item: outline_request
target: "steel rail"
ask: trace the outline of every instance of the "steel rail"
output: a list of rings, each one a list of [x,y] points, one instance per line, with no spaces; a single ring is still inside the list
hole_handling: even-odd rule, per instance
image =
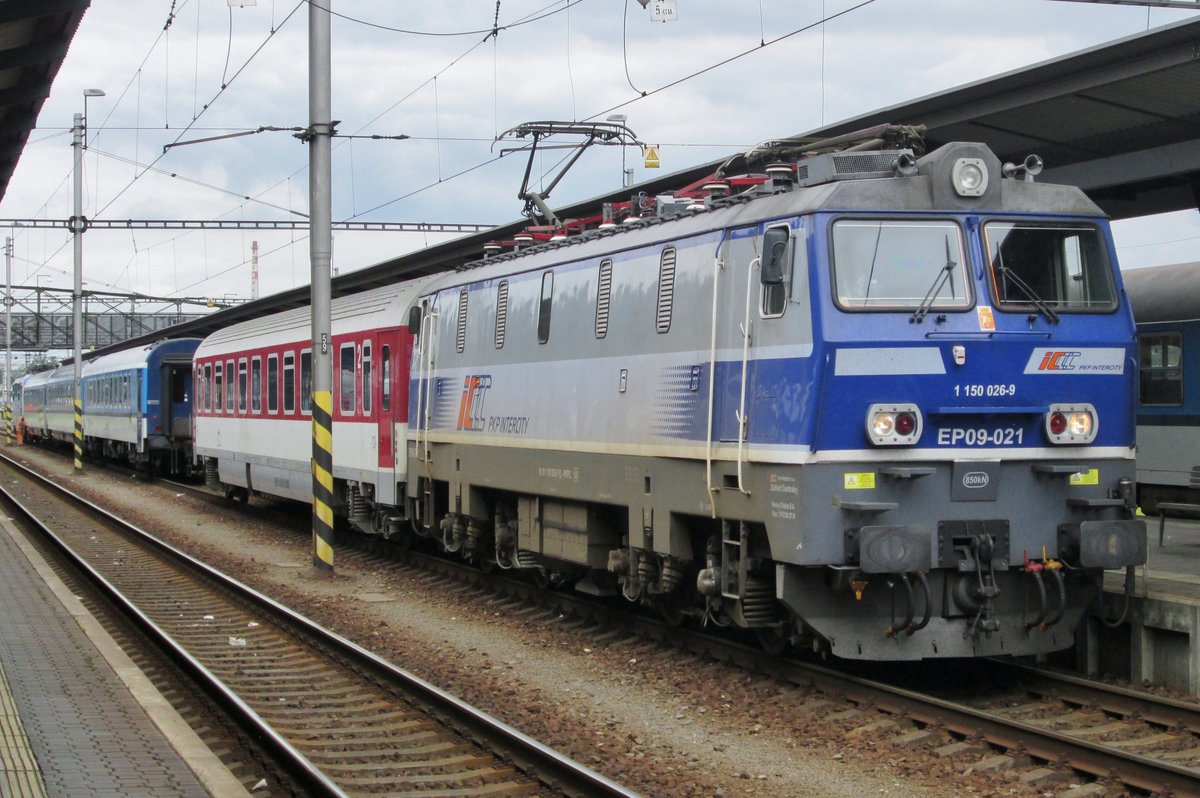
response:
[[[613,781],[407,671],[189,555],[0,452],[0,460],[106,522],[121,527],[159,553],[221,585],[259,609],[319,640],[363,669],[402,685],[430,710],[461,733],[534,775],[544,784],[569,795],[585,798],[639,798],[639,794]],[[74,553],[52,532],[30,515],[31,520],[110,597],[128,611],[146,631],[171,651],[176,651],[189,669],[240,717],[249,718],[281,757],[294,762],[298,773],[311,776],[315,795],[344,796],[341,791],[218,679],[182,649],[137,608],[127,602],[115,587]],[[0,486],[11,502],[18,503]]]

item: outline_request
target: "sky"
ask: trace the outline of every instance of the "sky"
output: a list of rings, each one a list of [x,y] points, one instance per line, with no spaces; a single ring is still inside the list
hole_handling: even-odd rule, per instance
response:
[[[501,224],[519,219],[524,154],[502,156],[496,136],[528,120],[599,121],[621,113],[641,141],[659,146],[662,168],[648,171],[634,149],[595,146],[582,156],[548,198],[552,208],[620,187],[623,162],[640,181],[727,156],[763,140],[792,135],[1194,16],[1197,12],[1043,0],[678,0],[676,20],[662,23],[636,0],[461,0],[450,2],[329,0],[332,11],[332,109],[340,136],[333,144],[333,219],[337,221]],[[84,89],[101,89],[105,96],[88,98],[83,213],[92,220],[304,220],[308,207],[308,148],[287,129],[195,142],[264,127],[303,128],[308,124],[308,6],[303,0],[92,0],[2,201],[0,219],[66,219],[72,215],[72,115],[84,112]],[[221,300],[251,297],[251,242],[259,242],[259,296],[309,284],[309,243],[304,230],[91,230],[84,235],[84,289]],[[1115,223],[1114,232],[1122,268],[1196,260],[1200,213],[1190,211]],[[14,242],[13,283],[68,288],[72,285],[73,249],[65,229],[7,229]],[[334,230],[333,268],[343,274],[452,237],[444,234]],[[550,152],[534,163],[534,182],[552,180],[561,153]]]

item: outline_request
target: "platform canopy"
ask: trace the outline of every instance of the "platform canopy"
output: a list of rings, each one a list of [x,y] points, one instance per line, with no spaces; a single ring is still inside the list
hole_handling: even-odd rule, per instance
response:
[[[3,197],[29,135],[36,121],[90,0],[0,0],[0,198]]]

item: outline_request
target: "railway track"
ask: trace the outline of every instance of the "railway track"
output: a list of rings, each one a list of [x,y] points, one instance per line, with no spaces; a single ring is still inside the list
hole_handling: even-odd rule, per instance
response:
[[[454,584],[479,593],[478,600],[495,602],[503,595],[515,606],[540,605],[547,619],[568,617],[589,626],[593,635],[633,635],[765,673],[869,711],[884,711],[892,720],[877,727],[901,740],[923,740],[936,755],[976,756],[975,768],[1021,768],[1030,782],[1096,781],[1136,795],[1200,796],[1200,706],[1015,663],[987,660],[956,667],[960,678],[946,680],[945,668],[918,665],[899,669],[902,677],[870,678],[800,660],[775,657],[747,645],[697,631],[678,628],[581,595],[543,591],[525,581],[481,573],[468,565],[415,551],[399,551],[371,539],[359,538],[349,557],[401,558],[418,564],[428,575],[431,589],[443,590]],[[197,488],[198,494],[221,501],[216,494]],[[935,682],[927,688],[905,685]]]
[[[405,577],[422,583],[429,592],[458,589],[477,602],[521,611],[528,619],[575,627],[612,644],[628,639],[631,647],[660,642],[666,650],[684,650],[778,678],[800,688],[825,714],[862,712],[849,725],[884,742],[894,741],[909,748],[915,741],[933,756],[952,756],[966,768],[1018,770],[1020,779],[1039,784],[1094,782],[1122,794],[1200,797],[1200,706],[1012,663],[976,662],[949,669],[916,665],[892,671],[887,679],[856,675],[802,660],[774,657],[753,647],[699,631],[676,627],[581,594],[541,590],[529,583],[500,574],[484,574],[466,564],[416,551],[402,550],[378,540],[347,535],[338,556],[371,567],[411,567],[414,573]],[[189,490],[217,503],[227,503],[223,497],[203,489],[171,484],[171,490]],[[947,680],[947,670],[962,678]],[[541,615],[529,611],[536,604]]]
[[[565,757],[152,537],[4,456],[4,492],[14,509],[44,534],[174,659],[282,763],[307,794],[336,796],[384,794],[629,796],[633,793]]]

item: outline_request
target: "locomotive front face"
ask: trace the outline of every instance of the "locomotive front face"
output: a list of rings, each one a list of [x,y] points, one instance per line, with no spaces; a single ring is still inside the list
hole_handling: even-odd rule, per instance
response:
[[[899,207],[819,213],[814,224],[810,250],[829,267],[813,271],[824,358],[811,461],[803,469],[804,514],[773,553],[787,564],[827,568],[779,567],[777,588],[783,601],[840,656],[874,659],[1040,653],[1068,647],[1088,605],[1096,599],[1103,569],[1138,565],[1146,559],[1145,523],[1133,518],[1133,382],[1137,373],[1130,312],[1122,304],[1105,221],[1077,206],[1088,204],[1069,189],[1002,178],[996,158],[975,145],[952,145],[924,159],[921,169],[931,199]],[[845,184],[852,199],[860,187]]]

